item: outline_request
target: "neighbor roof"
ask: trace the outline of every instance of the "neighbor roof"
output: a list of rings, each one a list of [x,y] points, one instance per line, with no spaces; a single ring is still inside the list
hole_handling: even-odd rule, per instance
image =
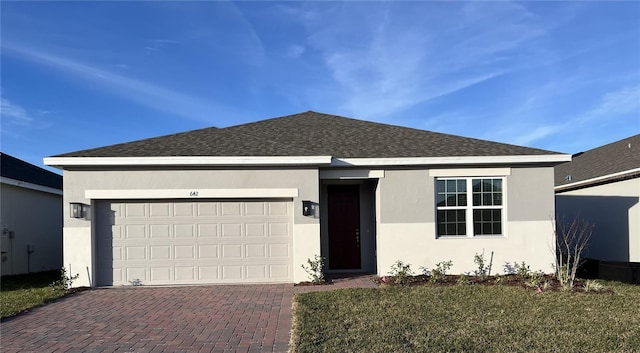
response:
[[[640,134],[638,134],[588,151],[576,154],[572,157],[572,161],[560,164],[555,167],[555,181],[556,189],[560,188],[567,189],[572,186],[581,187],[595,183],[600,183],[627,178],[640,176]]]
[[[309,111],[303,113],[264,120],[256,122],[224,128],[208,128],[58,155],[53,157],[153,157],[186,156],[331,156],[335,158],[373,158],[489,156],[530,155],[546,155],[558,153],[543,150],[445,134],[410,128],[365,121]]]
[[[46,170],[4,153],[0,153],[0,174],[2,177],[38,185],[62,190],[63,186],[63,177],[55,173]]]

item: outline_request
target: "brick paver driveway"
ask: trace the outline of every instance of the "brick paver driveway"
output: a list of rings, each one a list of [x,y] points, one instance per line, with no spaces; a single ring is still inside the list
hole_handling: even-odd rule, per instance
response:
[[[291,321],[291,301],[295,292],[351,287],[374,286],[368,277],[338,281],[332,286],[297,287],[290,284],[266,285],[234,285],[171,287],[134,287],[94,289],[75,294],[0,323],[0,347],[3,353],[31,351],[36,352],[287,352],[290,337]]]

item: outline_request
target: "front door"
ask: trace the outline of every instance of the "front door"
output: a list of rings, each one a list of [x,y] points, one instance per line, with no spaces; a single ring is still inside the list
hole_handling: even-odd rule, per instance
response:
[[[360,238],[360,216],[359,193],[359,185],[328,185],[328,226],[329,249],[328,257],[330,270],[355,270],[361,268]]]

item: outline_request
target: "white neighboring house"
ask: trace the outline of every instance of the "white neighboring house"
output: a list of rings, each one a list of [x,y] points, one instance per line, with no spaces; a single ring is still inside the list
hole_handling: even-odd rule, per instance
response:
[[[500,271],[505,262],[524,261],[533,268],[551,272],[553,231],[549,216],[554,214],[553,165],[570,160],[571,156],[548,151],[310,112],[223,128],[209,128],[48,157],[44,163],[64,169],[64,265],[70,264],[78,286],[147,285],[222,283],[300,282],[309,279],[301,265],[318,254],[327,258],[325,272],[357,272],[386,274],[397,259],[410,264],[417,273],[421,265],[432,269],[439,262],[453,260],[452,273],[463,273],[477,268],[473,261],[475,253],[493,254],[493,273]]]
[[[0,153],[0,199],[1,275],[8,275],[20,274],[60,269],[62,265],[62,194],[62,176],[38,167],[4,153]]]
[[[594,225],[591,242],[584,255],[588,260],[585,270],[589,271],[588,275],[640,284],[640,134],[639,134],[581,153],[574,155],[572,161],[555,166],[556,213],[558,222],[563,217],[567,220],[571,220],[577,214]]]

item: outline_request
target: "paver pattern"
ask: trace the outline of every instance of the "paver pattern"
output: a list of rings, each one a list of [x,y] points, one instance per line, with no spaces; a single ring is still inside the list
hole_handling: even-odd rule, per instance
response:
[[[3,353],[14,352],[287,352],[290,340],[292,299],[295,293],[357,287],[375,287],[369,276],[334,279],[334,285],[318,286],[294,286],[290,284],[250,285],[223,285],[168,287],[128,287],[93,289],[78,293],[4,321],[0,325],[0,349]]]

